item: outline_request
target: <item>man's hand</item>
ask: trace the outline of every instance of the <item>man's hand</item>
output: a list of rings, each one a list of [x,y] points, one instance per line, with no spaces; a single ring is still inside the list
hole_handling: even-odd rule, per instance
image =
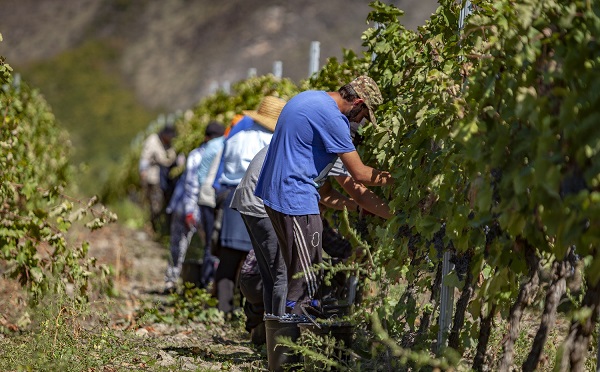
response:
[[[354,180],[367,186],[389,186],[394,182],[390,172],[378,170],[364,164],[356,151],[338,154],[342,162]]]
[[[185,222],[188,229],[192,229],[196,227],[196,221],[192,213],[188,213],[185,218]]]

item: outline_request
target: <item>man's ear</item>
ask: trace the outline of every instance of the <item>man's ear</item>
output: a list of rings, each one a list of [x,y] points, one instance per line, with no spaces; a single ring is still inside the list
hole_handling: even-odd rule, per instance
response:
[[[358,98],[354,100],[353,103],[354,106],[359,106],[364,103],[364,99],[360,98]]]

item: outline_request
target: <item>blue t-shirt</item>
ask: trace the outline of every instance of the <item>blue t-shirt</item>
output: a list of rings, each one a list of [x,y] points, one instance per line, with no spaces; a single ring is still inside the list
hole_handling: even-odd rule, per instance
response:
[[[317,180],[320,174],[325,173],[337,158],[337,154],[355,151],[351,138],[348,119],[341,113],[335,101],[325,91],[305,91],[292,98],[284,107],[280,115],[256,186],[255,195],[262,199],[265,205],[281,213],[289,215],[298,215],[319,214],[318,204],[319,200]]]

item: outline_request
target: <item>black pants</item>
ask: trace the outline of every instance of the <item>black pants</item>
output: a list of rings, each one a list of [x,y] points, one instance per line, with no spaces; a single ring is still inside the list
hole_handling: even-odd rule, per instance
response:
[[[240,290],[245,299],[244,308],[244,312],[246,316],[246,320],[245,327],[248,332],[262,323],[263,321],[265,310],[263,299],[263,283],[260,274],[248,273],[242,272],[240,276]]]
[[[307,302],[318,298],[319,288],[321,284],[323,275],[321,270],[314,270],[313,265],[322,263],[322,240],[323,224],[319,214],[311,215],[293,216],[284,214],[265,206],[267,212],[277,235],[280,248],[287,268],[288,286],[288,292],[287,297],[288,301],[295,303],[291,313],[302,314],[299,304]]]
[[[215,209],[207,206],[200,206],[200,217],[201,227],[204,233],[204,252],[201,276],[201,284],[205,289],[214,279],[216,270],[215,266],[218,259],[211,254],[211,238],[214,227],[214,219]]]
[[[218,302],[218,309],[226,313],[232,313],[234,308],[233,303],[234,293],[236,286],[238,276],[241,266],[247,255],[247,252],[229,248],[223,247],[222,246],[219,257],[220,261],[215,275],[216,291]]]
[[[277,236],[269,218],[267,217],[262,218],[246,215],[242,215],[243,220],[250,235],[258,267],[263,284],[262,290],[264,302],[264,309],[267,314],[280,315],[284,315],[287,296],[287,285],[288,283],[286,266],[280,249],[278,245]]]

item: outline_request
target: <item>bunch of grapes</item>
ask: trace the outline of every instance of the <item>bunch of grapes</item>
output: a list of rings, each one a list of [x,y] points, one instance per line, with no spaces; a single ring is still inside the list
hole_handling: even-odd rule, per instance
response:
[[[492,198],[493,202],[497,204],[500,202],[499,183],[501,181],[502,173],[501,169],[497,168],[495,168],[491,170],[491,185],[493,192]]]
[[[562,179],[559,188],[559,195],[563,198],[569,195],[576,195],[581,191],[587,189],[588,187],[584,178],[580,171],[576,170]]]
[[[502,235],[502,230],[497,220],[494,220],[491,225],[485,225],[484,228],[484,232],[486,240],[485,245],[487,247],[489,247],[496,239]]]
[[[410,227],[406,224],[400,226],[396,234],[396,238],[400,238],[409,237],[411,236]]]
[[[444,223],[441,227],[433,236],[431,243],[433,243],[434,247],[436,251],[438,260],[442,258],[443,254],[444,251],[446,247],[444,243],[445,231],[446,224]]]
[[[572,245],[567,252],[566,259],[566,261],[570,264],[569,275],[569,276],[573,276],[575,273],[576,268],[581,258],[576,252],[576,246]]]
[[[362,217],[357,220],[355,227],[356,230],[362,240],[368,240],[369,236],[369,225],[367,222],[366,218]]]
[[[417,250],[419,245],[421,241],[421,236],[418,234],[413,234],[409,225],[405,224],[400,226],[396,234],[396,238],[401,239],[408,238],[408,245],[407,247],[410,253],[413,258]]]
[[[449,260],[450,263],[454,264],[454,268],[459,280],[463,280],[468,271],[472,255],[472,252],[465,252],[461,253],[453,252]]]

